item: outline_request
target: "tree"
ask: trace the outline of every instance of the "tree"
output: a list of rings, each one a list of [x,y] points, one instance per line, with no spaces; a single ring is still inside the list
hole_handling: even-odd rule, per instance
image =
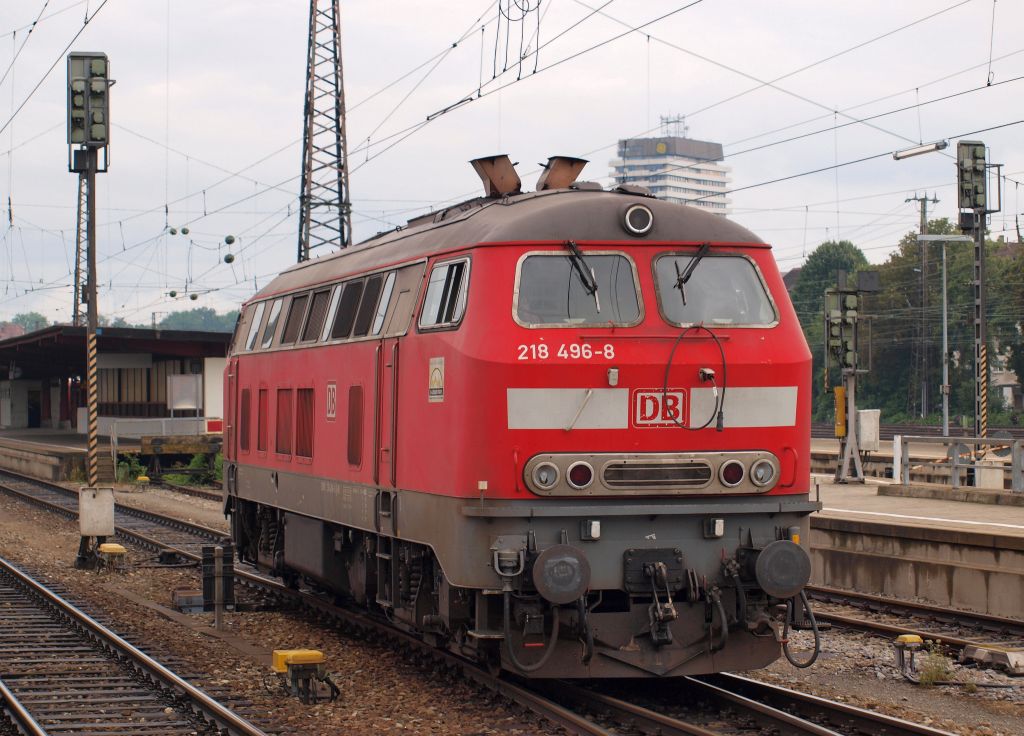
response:
[[[833,405],[830,393],[825,391],[823,384],[825,363],[823,326],[824,293],[827,288],[836,286],[836,271],[844,270],[851,275],[869,265],[862,251],[851,241],[825,241],[813,251],[800,271],[799,279],[793,290],[792,299],[813,357],[812,400],[813,419],[824,420],[832,417]]]
[[[845,270],[851,275],[867,266],[868,262],[862,251],[850,241],[842,241],[827,241],[818,246],[807,259],[800,271],[799,278],[792,295],[794,306],[805,329],[809,324],[821,324],[824,301],[824,293],[827,288],[836,286],[836,271]]]
[[[119,316],[112,319],[103,315],[98,315],[98,324],[102,327],[125,328],[129,328],[137,326],[130,323],[123,317]]]
[[[45,328],[50,324],[48,318],[37,312],[30,312],[26,313],[19,313],[10,321],[20,326],[29,332]]]
[[[191,310],[174,312],[165,316],[158,325],[159,329],[176,330],[192,330],[226,332],[233,332],[239,311],[233,310],[222,315],[207,307],[201,307]]]
[[[870,318],[870,328],[862,333],[862,357],[871,354],[870,370],[858,382],[858,405],[882,409],[883,421],[896,422],[919,417],[922,379],[928,388],[930,414],[934,417],[940,413],[942,373],[942,243],[928,242],[928,268],[923,280],[928,292],[927,309],[922,309],[922,258],[916,232],[909,232],[900,240],[897,248],[879,268],[882,292],[865,296],[861,311]],[[947,277],[950,414],[974,417],[974,344],[973,245],[966,243],[947,243]],[[989,288],[987,310],[990,365],[1005,358],[1008,366],[1021,376],[1024,369],[1024,345],[1019,327],[1024,308],[1024,255],[1020,247],[989,241],[986,245],[986,282]],[[929,234],[957,234],[958,227],[945,218],[929,221]],[[990,390],[990,414],[1002,407],[996,391]],[[929,352],[927,375],[922,376],[922,350]]]

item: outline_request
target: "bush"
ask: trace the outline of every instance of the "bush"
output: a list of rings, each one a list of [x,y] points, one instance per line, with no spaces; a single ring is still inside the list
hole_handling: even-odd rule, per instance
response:
[[[141,464],[137,455],[133,454],[126,454],[119,457],[123,458],[117,463],[116,472],[116,481],[123,484],[135,481],[139,476],[144,474],[146,469]]]
[[[174,473],[171,467],[171,472],[163,474],[163,479],[170,483],[181,485],[207,485],[218,484],[222,481],[223,463],[223,456],[219,453],[215,456],[212,471],[208,455],[203,453],[195,453],[186,467],[193,472],[187,473]],[[175,467],[182,468],[179,464]]]
[[[919,680],[922,685],[931,686],[948,680],[953,676],[952,661],[942,652],[941,642],[929,640],[927,644],[927,654],[920,669]]]

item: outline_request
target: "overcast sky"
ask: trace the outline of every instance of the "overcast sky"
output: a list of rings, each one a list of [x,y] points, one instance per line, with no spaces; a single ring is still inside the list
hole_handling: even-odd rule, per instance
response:
[[[466,162],[478,156],[509,153],[529,190],[536,180],[536,164],[557,153],[590,159],[582,178],[607,184],[617,139],[657,133],[660,115],[685,115],[690,137],[723,143],[731,172],[733,217],[771,243],[785,272],[825,239],[850,239],[879,263],[919,221],[914,195],[937,195],[929,215],[955,218],[955,144],[962,135],[988,143],[991,161],[1005,165],[1003,212],[992,216],[992,232],[1016,240],[1015,217],[1024,207],[1024,123],[1024,76],[1024,3],[1017,0],[862,0],[846,3],[787,0],[519,0],[514,19],[527,7],[524,21],[499,24],[496,0],[455,0],[442,4],[408,0],[342,0],[342,31],[355,237],[360,240],[440,204],[477,195],[480,181]],[[95,13],[70,50],[107,52],[113,77],[111,166],[98,182],[99,311],[137,323],[197,305],[230,310],[296,259],[296,211],[309,2],[299,0],[0,0],[0,127],[0,320],[32,309],[61,322],[70,319],[77,177],[67,172],[65,47]],[[894,162],[890,152],[937,139],[950,140],[948,151]],[[389,149],[393,136],[479,90],[483,96],[433,120]],[[825,169],[768,185],[766,181]],[[27,33],[44,5],[43,20]],[[188,226],[189,236],[168,232]]]

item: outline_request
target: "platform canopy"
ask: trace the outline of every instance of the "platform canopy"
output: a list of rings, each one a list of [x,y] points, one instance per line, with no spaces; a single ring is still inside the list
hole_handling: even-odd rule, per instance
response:
[[[64,376],[84,376],[86,368],[86,327],[58,325],[0,341],[0,378],[40,379]],[[154,360],[195,359],[226,356],[232,333],[218,332],[105,327],[98,330],[98,351],[100,355],[150,353]]]

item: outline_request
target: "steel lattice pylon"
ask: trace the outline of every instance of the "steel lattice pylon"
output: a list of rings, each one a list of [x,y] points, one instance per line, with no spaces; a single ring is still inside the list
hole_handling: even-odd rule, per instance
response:
[[[78,187],[78,202],[76,236],[76,240],[73,305],[73,325],[80,326],[85,324],[85,315],[81,310],[84,283],[83,279],[88,272],[87,255],[87,236],[88,214],[87,208],[88,186],[85,176],[79,176]]]
[[[351,243],[351,207],[349,198],[344,94],[340,36],[339,0],[311,0],[304,112],[302,179],[298,249],[298,261],[308,260],[313,249],[323,246],[343,248]]]

